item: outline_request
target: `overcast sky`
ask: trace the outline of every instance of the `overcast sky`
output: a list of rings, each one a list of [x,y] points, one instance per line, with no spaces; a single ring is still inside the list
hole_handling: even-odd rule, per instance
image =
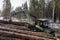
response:
[[[10,0],[12,7],[17,8],[15,7],[22,6],[22,3],[24,3],[29,0]],[[0,0],[0,11],[3,7],[3,0]]]
[[[22,6],[22,3],[26,3],[24,2],[28,1],[29,4],[29,0],[14,0],[10,0],[11,2],[12,7],[17,8],[15,7]],[[3,6],[3,0],[0,0],[0,10],[2,10]],[[46,2],[47,2],[47,1],[46,0]]]

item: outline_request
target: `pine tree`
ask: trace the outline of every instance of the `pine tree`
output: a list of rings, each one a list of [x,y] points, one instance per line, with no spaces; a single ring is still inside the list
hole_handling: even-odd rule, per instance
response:
[[[10,0],[4,0],[3,3],[3,11],[2,16],[6,19],[10,19],[11,13],[10,15],[11,5]]]
[[[60,5],[60,0],[53,0],[53,12],[54,10],[53,15],[54,16],[53,19],[55,23],[57,19],[60,20],[59,15],[60,17],[59,13],[60,15],[59,11],[60,7],[59,9]]]
[[[39,15],[41,18],[44,18],[44,14],[45,6],[45,0],[39,0],[39,6],[38,4],[39,8],[39,12],[40,10]]]

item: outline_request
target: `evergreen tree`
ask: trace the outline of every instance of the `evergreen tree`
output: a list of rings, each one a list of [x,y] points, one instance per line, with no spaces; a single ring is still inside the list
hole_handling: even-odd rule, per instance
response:
[[[3,11],[2,16],[6,19],[10,19],[11,13],[10,14],[11,6],[10,0],[4,0],[3,3]]]
[[[38,4],[39,8],[39,15],[41,18],[45,18],[44,17],[45,12],[44,14],[45,11],[45,0],[39,0],[39,6]]]
[[[42,18],[44,13],[44,9],[45,5],[44,6],[45,1],[43,0],[30,0],[30,12],[35,16],[36,16],[37,19]]]

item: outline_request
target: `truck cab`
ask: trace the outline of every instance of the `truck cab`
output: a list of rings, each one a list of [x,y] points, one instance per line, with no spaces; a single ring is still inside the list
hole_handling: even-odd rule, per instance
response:
[[[36,21],[35,24],[41,26],[43,26],[44,29],[44,26],[48,26],[49,24],[49,23],[47,19],[40,19]]]
[[[49,21],[46,19],[40,19],[38,20],[37,20],[35,24],[42,28],[43,28],[43,30],[52,35],[55,36],[55,31],[48,26],[49,25]]]

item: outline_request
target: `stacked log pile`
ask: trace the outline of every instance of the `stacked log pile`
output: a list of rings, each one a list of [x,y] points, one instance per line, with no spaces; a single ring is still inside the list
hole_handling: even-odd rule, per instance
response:
[[[14,27],[10,27],[12,26],[16,26],[15,25],[11,25],[11,23],[9,27],[9,24],[5,25],[7,24],[2,25],[4,24],[1,25],[0,23],[0,36],[11,38],[16,38],[19,40],[19,39],[24,40],[56,40],[54,37],[50,36],[49,35],[44,33],[45,32],[34,32],[27,29],[26,27],[20,26],[21,29],[18,29]],[[20,27],[18,26],[17,26],[15,27]],[[26,30],[23,30],[24,29]],[[12,40],[13,39],[11,39],[11,40]]]

